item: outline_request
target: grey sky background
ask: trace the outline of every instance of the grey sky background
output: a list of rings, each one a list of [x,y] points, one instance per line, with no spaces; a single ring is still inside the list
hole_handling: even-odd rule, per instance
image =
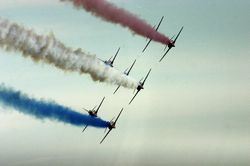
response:
[[[117,0],[112,2],[134,13],[154,26],[164,14],[165,19],[159,30],[169,36],[175,35],[183,24],[184,30],[177,43],[177,47],[171,50],[162,63],[156,63],[162,55],[164,46],[158,43],[152,42],[145,54],[140,53],[146,43],[145,39],[139,36],[134,36],[126,29],[103,21],[82,10],[77,10],[69,3],[34,0],[0,0],[0,16],[33,29],[40,34],[47,34],[52,31],[56,37],[68,46],[75,48],[81,48],[86,51],[95,54],[100,58],[107,59],[114,54],[118,47],[122,47],[114,66],[123,72],[137,57],[137,63],[131,73],[132,77],[138,80],[145,75],[149,68],[154,68],[145,85],[145,89],[137,97],[131,106],[127,106],[133,91],[121,88],[116,95],[111,95],[117,86],[93,82],[88,75],[79,75],[75,73],[66,73],[46,64],[33,62],[28,58],[22,58],[18,52],[7,52],[0,49],[0,81],[12,87],[19,89],[32,96],[39,98],[52,99],[64,105],[69,106],[80,112],[82,107],[87,107],[91,108],[99,102],[103,96],[108,97],[99,113],[102,118],[109,120],[118,114],[121,107],[125,107],[125,111],[117,123],[117,129],[111,132],[103,144],[99,145],[100,140],[104,134],[102,129],[88,128],[83,135],[80,128],[56,122],[37,120],[7,108],[0,107],[0,165],[9,166],[46,166],[115,165],[169,165],[226,166],[230,165],[247,166],[250,162],[250,75],[249,71],[250,61],[249,55],[250,33],[250,1],[244,0],[226,0],[196,1],[192,0],[182,1],[178,0],[174,1],[162,0],[155,1],[145,0]]]

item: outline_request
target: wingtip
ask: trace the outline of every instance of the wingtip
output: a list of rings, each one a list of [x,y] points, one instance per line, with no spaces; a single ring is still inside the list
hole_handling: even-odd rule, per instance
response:
[[[160,62],[164,59],[165,55],[158,61]]]
[[[161,62],[163,58],[162,58],[158,61]]]
[[[180,33],[184,28],[184,26],[182,26],[180,30]]]

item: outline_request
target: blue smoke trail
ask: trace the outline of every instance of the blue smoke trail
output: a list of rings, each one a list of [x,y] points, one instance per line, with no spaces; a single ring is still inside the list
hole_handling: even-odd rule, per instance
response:
[[[4,106],[13,108],[20,112],[34,117],[40,119],[48,119],[70,124],[76,126],[80,126],[87,125],[100,128],[105,128],[108,126],[108,122],[105,121],[99,118],[95,118],[77,112],[68,107],[63,106],[56,103],[52,101],[38,100],[29,97],[25,94],[24,94],[19,91],[14,90],[11,88],[7,88],[4,84],[0,84],[0,103]]]

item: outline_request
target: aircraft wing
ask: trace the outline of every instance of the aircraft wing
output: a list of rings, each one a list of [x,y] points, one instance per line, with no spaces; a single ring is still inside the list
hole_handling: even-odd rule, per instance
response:
[[[130,105],[132,102],[139,92],[138,90],[135,95],[133,97],[129,103]]]
[[[182,27],[179,32],[174,41],[174,43],[175,43],[182,31],[184,27]]]
[[[120,85],[119,85],[116,90],[115,90],[113,94],[115,94],[120,87]]]
[[[105,61],[99,58],[96,58],[99,60],[103,62],[105,62]]]
[[[101,144],[110,132],[112,129],[110,129],[100,142],[100,144]]]
[[[172,48],[168,48],[168,50],[167,50],[159,61],[160,63],[166,55],[170,50]]]
[[[160,21],[157,26],[155,30],[158,31],[159,28],[164,18],[164,16],[162,16]]]
[[[82,131],[83,133],[85,130],[88,126],[87,124]]]
[[[147,75],[143,81],[142,84],[143,86],[145,82],[149,75],[151,71],[151,68],[148,73],[147,74]]]
[[[89,112],[89,110],[85,108],[81,108],[87,112]]]
[[[134,64],[132,64],[127,73],[128,76],[133,67],[136,61],[135,59],[133,63]]]
[[[152,40],[153,39],[150,39],[142,51],[143,52],[144,52]]]
[[[112,66],[114,62],[120,50],[120,49],[119,47],[112,61],[111,62]]]
[[[96,114],[98,112],[105,98],[104,96],[96,111]]]
[[[114,122],[115,123],[116,123],[121,114],[123,110],[123,107],[120,112]]]
[[[154,27],[156,26],[152,27],[156,30],[154,31],[158,31],[158,30],[164,18],[164,16],[162,16],[162,17],[156,28]],[[142,51],[143,52],[144,52],[152,40],[153,39],[150,39]]]

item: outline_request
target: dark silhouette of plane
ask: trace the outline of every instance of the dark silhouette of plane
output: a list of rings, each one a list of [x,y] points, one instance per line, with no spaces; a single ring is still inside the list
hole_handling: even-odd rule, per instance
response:
[[[174,47],[175,47],[175,42],[176,42],[184,27],[182,27],[179,32],[175,39],[174,40],[170,40],[172,41],[167,45],[168,49],[164,54],[160,60],[158,61],[161,62],[166,55],[170,50],[171,49]]]
[[[115,126],[117,121],[121,114],[123,110],[123,107],[120,112],[114,122],[113,119],[110,121],[108,127],[107,127],[109,130],[105,135],[101,141],[100,140],[100,144],[101,144],[110,132],[111,131],[113,131],[111,130],[117,127]]]
[[[140,81],[139,82],[139,83],[136,89],[137,89],[137,91],[135,95],[133,97],[129,103],[130,105],[134,99],[140,91],[140,90],[144,89],[144,84],[149,75],[151,71],[151,69],[150,69],[145,78],[142,82]],[[142,80],[144,78],[140,79]]]
[[[95,111],[96,106],[92,109],[90,110],[83,108],[87,113],[88,111],[89,116],[93,117],[97,117],[98,112],[105,98],[104,96],[103,98],[97,109]],[[85,130],[88,126],[89,125],[86,125],[83,130],[82,132],[86,131]]]

